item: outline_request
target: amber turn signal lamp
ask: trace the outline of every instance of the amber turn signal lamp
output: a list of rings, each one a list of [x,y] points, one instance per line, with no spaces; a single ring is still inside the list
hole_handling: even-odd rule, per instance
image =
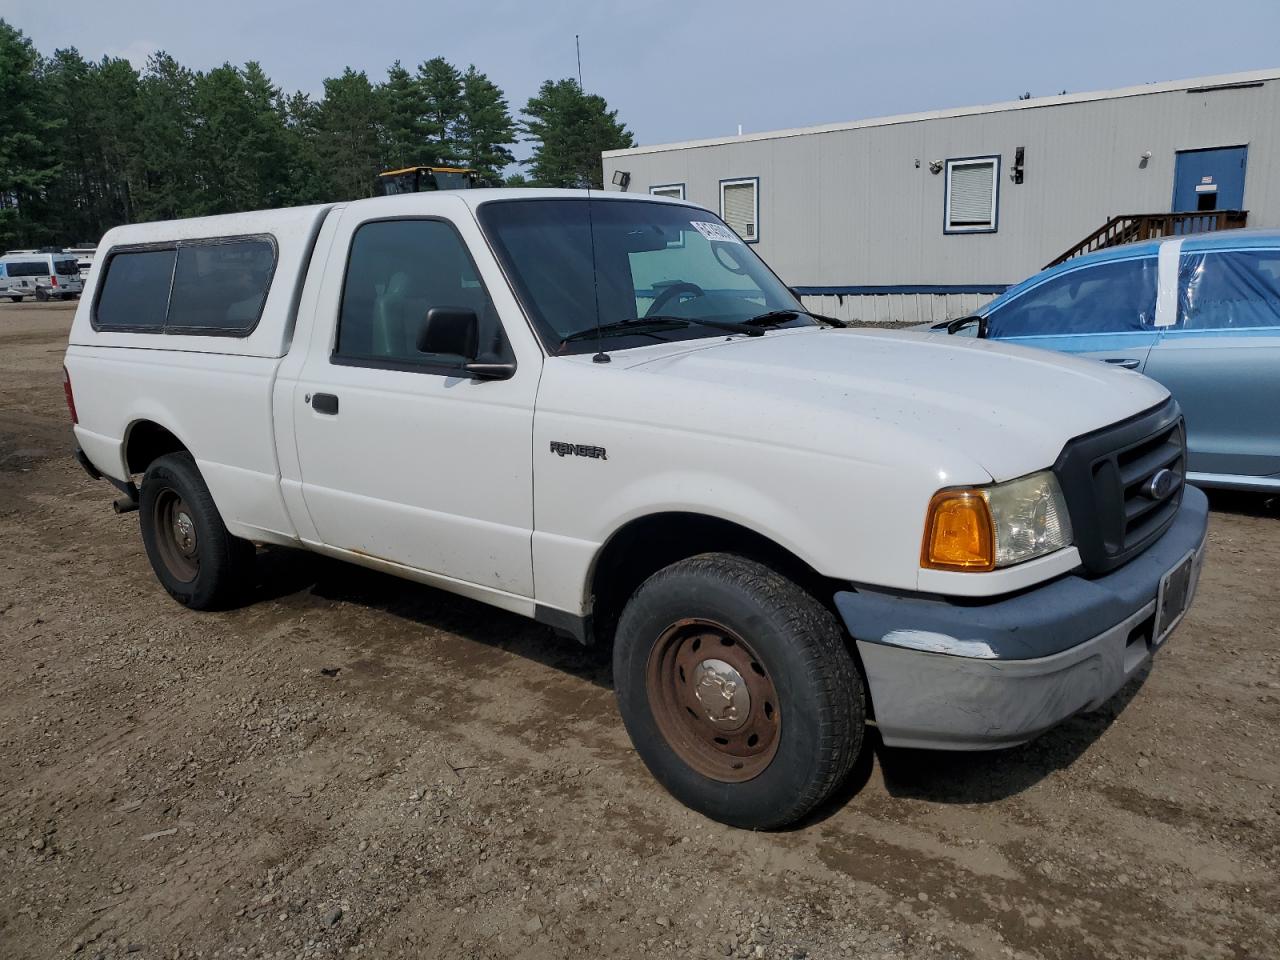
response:
[[[934,495],[928,509],[921,555],[921,567],[934,569],[970,571],[991,571],[995,565],[995,546],[992,520],[986,500],[979,492],[972,490],[944,490]]]

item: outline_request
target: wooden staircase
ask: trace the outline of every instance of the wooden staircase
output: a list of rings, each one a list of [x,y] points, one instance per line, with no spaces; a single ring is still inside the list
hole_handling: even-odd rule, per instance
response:
[[[1048,263],[1045,268],[1054,266],[1080,255],[1120,244],[1161,238],[1245,227],[1247,223],[1247,211],[1231,210],[1122,215],[1114,217],[1096,231]]]

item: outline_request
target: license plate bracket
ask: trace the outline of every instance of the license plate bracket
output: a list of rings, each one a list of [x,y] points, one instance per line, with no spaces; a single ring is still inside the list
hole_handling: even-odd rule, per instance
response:
[[[1197,556],[1195,551],[1191,551],[1162,576],[1159,586],[1153,646],[1160,646],[1179,622],[1187,609],[1194,585],[1194,576]]]

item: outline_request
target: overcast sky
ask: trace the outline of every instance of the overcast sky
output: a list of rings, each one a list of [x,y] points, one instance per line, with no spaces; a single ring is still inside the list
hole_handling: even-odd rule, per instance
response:
[[[515,111],[544,79],[575,75],[574,34],[581,35],[585,87],[606,97],[642,144],[749,132],[1015,99],[1022,92],[1046,95],[1280,66],[1280,0],[880,0],[735,0],[657,0],[625,3],[614,0],[493,0],[357,3],[346,0],[57,0],[0,0],[0,16],[24,31],[42,53],[73,45],[87,57],[124,55],[141,67],[149,53],[162,48],[192,69],[257,60],[281,87],[320,92],[323,79],[350,65],[378,81],[396,58],[410,66],[439,54],[462,67],[472,62],[504,88]]]

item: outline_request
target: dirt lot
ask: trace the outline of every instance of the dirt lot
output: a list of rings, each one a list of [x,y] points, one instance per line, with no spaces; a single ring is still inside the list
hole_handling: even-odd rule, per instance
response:
[[[975,756],[870,749],[840,801],[797,830],[773,835],[738,832],[698,818],[662,793],[631,751],[614,708],[606,657],[554,637],[545,628],[452,596],[286,550],[261,553],[256,601],[230,614],[193,614],[172,603],[151,576],[133,514],[115,516],[108,485],[89,480],[73,462],[58,369],[71,311],[65,305],[0,306],[0,957],[569,957],[852,957],[1255,958],[1280,956],[1280,748],[1280,512],[1259,498],[1216,498],[1200,599],[1152,671],[1098,715],[1078,718],[1026,748]]]

